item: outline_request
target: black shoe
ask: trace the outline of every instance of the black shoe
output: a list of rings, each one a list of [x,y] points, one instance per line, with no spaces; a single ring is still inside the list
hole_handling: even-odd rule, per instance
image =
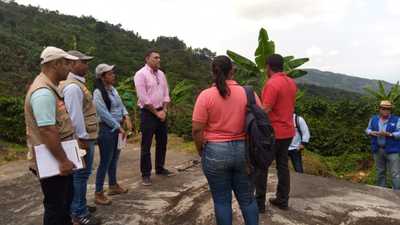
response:
[[[89,215],[82,217],[74,217],[72,220],[74,225],[101,225],[101,220],[89,214]]]
[[[142,177],[142,185],[145,186],[151,186],[152,184],[151,179],[150,181],[150,177]]]
[[[176,175],[176,174],[166,169],[162,169],[164,170],[158,171],[155,173],[158,175],[164,176],[168,177]]]
[[[87,210],[88,208],[89,213],[93,213],[96,212],[97,209],[96,206],[93,206],[87,205]]]
[[[269,201],[271,204],[272,205],[277,207],[282,210],[288,210],[289,208],[287,203],[283,203],[279,201],[275,198],[271,198],[273,199],[269,199]]]

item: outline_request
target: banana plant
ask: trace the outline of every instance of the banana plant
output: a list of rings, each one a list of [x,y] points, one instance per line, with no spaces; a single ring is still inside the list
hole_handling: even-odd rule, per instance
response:
[[[265,63],[267,58],[271,55],[275,53],[275,45],[274,41],[270,40],[267,31],[263,28],[261,28],[259,33],[258,42],[258,46],[255,52],[255,58],[254,62],[239,54],[229,50],[227,51],[227,55],[232,59],[237,67],[235,76],[238,81],[243,84],[252,85],[257,88],[259,91],[264,84],[267,78],[265,68]],[[289,76],[293,78],[297,78],[303,76],[307,74],[307,72],[303,70],[297,68],[310,60],[307,58],[301,58],[297,59],[293,56],[285,56],[284,59],[284,70]]]
[[[382,81],[378,81],[377,84],[378,84],[378,88],[379,89],[375,90],[370,87],[368,87],[364,88],[364,90],[378,101],[387,100],[391,101],[394,105],[399,99],[400,101],[400,91],[399,82],[398,82],[388,91],[386,91],[384,85]]]
[[[186,80],[181,80],[183,81],[180,81],[175,85],[170,94],[171,102],[171,103],[175,105],[179,105],[187,101],[191,96],[190,94],[192,93],[191,90],[193,90],[193,85],[191,84]]]

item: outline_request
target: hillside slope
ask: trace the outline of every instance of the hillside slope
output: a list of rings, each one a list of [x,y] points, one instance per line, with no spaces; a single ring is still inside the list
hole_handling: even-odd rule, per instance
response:
[[[143,65],[145,52],[151,48],[155,48],[161,51],[162,63],[162,69],[166,71],[172,86],[178,81],[185,79],[195,82],[199,87],[206,86],[209,74],[209,62],[214,53],[207,49],[194,49],[187,47],[185,43],[176,37],[160,37],[151,41],[141,38],[139,34],[132,31],[123,30],[120,24],[115,25],[99,21],[92,17],[79,17],[63,15],[56,11],[51,11],[31,6],[23,6],[13,2],[7,3],[0,0],[0,56],[2,60],[0,64],[0,95],[23,95],[27,83],[32,80],[39,70],[39,56],[44,46],[53,45],[67,50],[72,49],[77,49],[95,56],[90,65],[92,72],[98,63],[106,62],[117,66],[117,73],[122,79],[130,76]]]
[[[351,92],[364,93],[364,88],[369,86],[376,90],[377,86],[377,80],[373,80],[364,78],[356,77],[332,72],[322,71],[315,69],[306,69],[308,74],[295,80],[300,84],[309,84],[322,87],[334,88],[344,90]],[[390,89],[393,85],[393,84],[387,82],[383,82],[386,89]]]

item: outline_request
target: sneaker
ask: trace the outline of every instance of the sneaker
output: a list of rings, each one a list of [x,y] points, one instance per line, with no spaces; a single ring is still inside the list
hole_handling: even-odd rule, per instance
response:
[[[114,184],[116,185],[111,185],[109,186],[108,195],[114,195],[123,194],[128,192],[128,189],[123,188],[118,184]]]
[[[89,215],[82,217],[73,217],[72,219],[73,225],[99,225],[101,224],[101,220],[89,214]]]
[[[288,210],[289,208],[287,202],[286,204],[279,201],[275,198],[271,198],[273,199],[269,199],[269,201],[271,204],[272,205],[277,207],[282,210]]]
[[[151,179],[150,181],[150,177],[142,177],[142,185],[147,186],[151,186],[152,184]]]
[[[88,208],[89,213],[93,213],[96,212],[97,209],[96,206],[92,205],[87,205],[87,210]]]
[[[111,200],[106,196],[105,195],[103,191],[101,192],[96,192],[95,195],[95,204],[102,205],[109,205],[111,204]]]
[[[166,169],[161,170],[163,171],[157,171],[156,174],[161,176],[165,176],[168,177],[176,175],[176,174]]]

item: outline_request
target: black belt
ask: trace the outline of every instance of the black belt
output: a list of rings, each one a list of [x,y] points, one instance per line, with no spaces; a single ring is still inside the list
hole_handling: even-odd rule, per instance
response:
[[[159,108],[154,109],[157,111],[162,111],[165,109],[163,107],[159,107]],[[151,112],[151,111],[145,108],[141,108],[142,111],[146,111]]]

